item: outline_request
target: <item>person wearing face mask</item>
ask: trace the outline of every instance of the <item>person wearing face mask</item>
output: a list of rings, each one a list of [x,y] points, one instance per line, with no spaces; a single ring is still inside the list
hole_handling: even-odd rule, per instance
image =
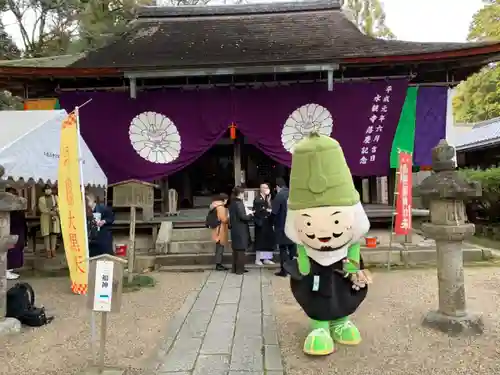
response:
[[[245,252],[250,246],[250,239],[249,224],[252,220],[252,215],[246,213],[245,207],[243,201],[244,190],[238,186],[233,189],[229,207],[229,219],[233,253],[232,268],[232,273],[241,274],[248,271],[245,268]]]
[[[40,220],[41,234],[43,238],[47,258],[53,258],[56,256],[57,240],[58,235],[61,233],[58,205],[58,199],[57,195],[53,194],[52,188],[48,183],[44,187],[44,195],[39,198],[38,205],[40,213]]]
[[[86,196],[86,201],[88,206],[88,210],[91,211],[93,218],[93,224],[97,227],[93,234],[89,240],[89,256],[93,257],[105,254],[114,255],[111,227],[115,220],[113,211],[107,207],[96,202],[96,198],[93,194],[89,193]]]
[[[264,264],[269,265],[275,264],[272,260],[273,256],[273,250],[276,246],[271,213],[271,194],[269,185],[266,183],[260,184],[260,191],[253,203],[255,230],[255,235],[254,248],[256,252],[255,264],[261,266]]]

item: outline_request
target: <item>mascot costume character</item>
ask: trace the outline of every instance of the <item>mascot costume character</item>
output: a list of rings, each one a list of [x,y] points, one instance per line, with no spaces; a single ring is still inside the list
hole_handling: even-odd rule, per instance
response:
[[[347,345],[358,345],[362,339],[357,328],[350,320],[350,315],[354,313],[365,298],[370,281],[369,272],[363,270],[363,264],[360,254],[360,239],[368,232],[370,225],[355,187],[340,144],[332,138],[314,133],[297,143],[292,152],[292,164],[290,178],[290,189],[285,230],[288,237],[298,245],[298,257],[286,264],[285,268],[291,276],[291,289],[294,297],[311,320],[311,330],[305,341],[303,349],[306,354],[318,356],[332,354],[335,350],[335,343]]]

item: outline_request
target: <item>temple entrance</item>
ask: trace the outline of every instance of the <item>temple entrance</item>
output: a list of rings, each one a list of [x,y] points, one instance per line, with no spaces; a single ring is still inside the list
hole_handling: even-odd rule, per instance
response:
[[[178,191],[179,209],[204,208],[209,206],[214,195],[221,193],[230,194],[235,184],[235,147],[240,147],[241,176],[237,179],[244,188],[258,188],[261,183],[269,183],[273,189],[277,178],[282,176],[288,184],[289,176],[289,168],[274,161],[253,145],[246,143],[242,135],[237,141],[241,142],[239,146],[235,145],[234,141],[226,137],[222,139],[191,165],[168,177],[169,187]]]
[[[256,147],[250,144],[242,144],[242,158],[241,162],[242,166],[242,173],[244,176],[244,181],[243,185],[248,188],[258,188],[263,183],[269,183],[273,189],[277,177],[283,177],[288,184],[290,168],[278,163],[269,157]]]
[[[212,197],[217,194],[224,193],[229,195],[234,185],[234,164],[233,159],[234,153],[232,144],[224,139],[210,149],[198,159],[194,163],[169,177],[169,188],[173,188],[178,192],[179,208],[182,209],[207,207],[210,205]]]

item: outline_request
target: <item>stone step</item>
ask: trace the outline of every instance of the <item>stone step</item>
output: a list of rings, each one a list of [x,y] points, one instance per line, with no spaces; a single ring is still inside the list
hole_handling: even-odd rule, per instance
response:
[[[204,254],[177,254],[155,255],[138,255],[136,258],[136,272],[141,272],[146,269],[166,267],[172,267],[191,266],[196,267],[200,266],[213,267],[214,261],[214,257],[213,253],[206,253]],[[410,265],[427,265],[436,263],[436,251],[433,249],[414,249],[407,251],[391,250],[391,264],[395,266]],[[387,264],[389,257],[389,253],[388,249],[379,249],[373,250],[362,250],[363,259],[366,266],[383,266]],[[476,248],[465,248],[463,251],[464,262],[473,262],[490,261],[493,257],[492,250]],[[255,253],[248,251],[246,264],[253,264],[255,260]],[[230,264],[232,260],[232,253],[225,253],[223,259],[223,263]],[[274,262],[279,263],[279,255],[277,251],[274,254]]]
[[[214,254],[168,254],[166,255],[160,255],[156,257],[155,265],[159,266],[180,265],[210,265],[214,264]],[[255,263],[255,253],[251,252],[252,253],[246,253],[246,264]],[[225,253],[223,257],[223,263],[228,263],[229,265],[232,261],[232,253]],[[279,261],[279,253],[274,253],[274,259],[276,262]]]
[[[205,240],[203,241],[197,240],[193,241],[179,241],[171,242],[168,247],[168,254],[215,254],[215,243],[211,240]],[[230,247],[226,247],[224,252],[230,253]]]
[[[186,241],[211,241],[211,230],[206,228],[174,228],[172,231],[170,240],[171,242]],[[252,237],[254,233],[254,228],[250,226],[250,233]]]
[[[210,271],[214,269],[214,265],[175,265],[173,266],[162,266],[158,268],[158,272],[173,272],[171,273],[183,272],[187,273],[192,272],[197,272]],[[248,264],[244,267],[247,269],[258,269],[262,268],[271,270],[275,270],[279,269],[279,264],[271,265],[258,266],[254,264]],[[231,267],[231,264],[225,264],[226,267]]]
[[[175,241],[168,244],[168,251],[165,253],[172,254],[215,254],[215,243],[210,239],[207,240],[197,240]],[[373,249],[362,246],[362,251],[388,251],[390,247],[386,246],[379,246]],[[225,253],[231,253],[231,242],[230,240],[228,246],[225,247]],[[398,250],[403,249],[400,244],[394,244],[393,247],[394,250]],[[157,252],[157,254],[166,254],[163,252]]]

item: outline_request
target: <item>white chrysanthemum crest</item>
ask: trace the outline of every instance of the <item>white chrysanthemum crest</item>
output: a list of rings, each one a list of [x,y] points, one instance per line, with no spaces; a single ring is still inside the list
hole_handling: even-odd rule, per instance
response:
[[[181,150],[181,138],[176,126],[169,118],[160,113],[147,111],[139,114],[132,119],[129,129],[129,137],[133,148],[141,157],[150,162],[160,164],[167,164],[172,162],[178,158]]]
[[[324,107],[318,104],[313,103],[309,103],[298,108],[289,116],[283,127],[281,138],[283,146],[286,150],[292,153],[295,145],[313,131],[325,135],[330,136],[333,128],[333,120],[330,112]]]

